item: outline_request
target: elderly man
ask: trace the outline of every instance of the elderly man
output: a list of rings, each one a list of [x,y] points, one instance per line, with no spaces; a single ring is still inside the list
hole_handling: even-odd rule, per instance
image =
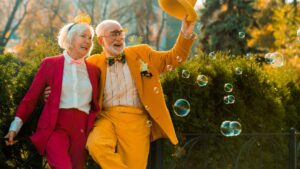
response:
[[[88,62],[95,64],[102,72],[101,79],[101,86],[99,103],[101,111],[98,116],[93,129],[89,135],[87,143],[87,149],[94,160],[104,169],[145,169],[147,164],[150,142],[162,138],[168,138],[172,144],[177,144],[178,142],[168,109],[165,103],[164,97],[160,81],[160,73],[167,71],[170,67],[174,68],[182,63],[187,57],[191,48],[196,35],[193,31],[195,23],[187,21],[183,18],[180,34],[173,48],[167,51],[155,51],[149,46],[144,44],[130,47],[125,47],[125,31],[117,21],[111,20],[106,20],[102,22],[97,26],[96,31],[98,41],[103,48],[103,52],[92,56],[88,58]]]

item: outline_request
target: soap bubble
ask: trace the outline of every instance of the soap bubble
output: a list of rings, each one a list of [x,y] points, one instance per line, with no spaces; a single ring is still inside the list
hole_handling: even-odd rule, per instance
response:
[[[190,111],[190,104],[187,100],[183,99],[179,99],[174,103],[173,108],[175,115],[179,116],[180,117],[184,117],[188,115]]]

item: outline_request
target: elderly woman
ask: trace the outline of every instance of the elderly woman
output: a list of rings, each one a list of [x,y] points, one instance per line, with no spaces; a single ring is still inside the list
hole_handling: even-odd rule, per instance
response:
[[[100,72],[96,67],[85,61],[85,57],[90,53],[93,45],[92,40],[94,33],[93,28],[81,18],[74,23],[66,24],[60,31],[58,37],[58,45],[65,50],[62,55],[52,57],[48,57],[43,60],[28,91],[18,107],[14,121],[12,122],[8,133],[5,137],[7,138],[6,145],[14,145],[14,139],[23,124],[27,121],[31,114],[39,97],[43,93],[45,86],[51,86],[51,92],[39,118],[36,132],[30,138],[33,143],[41,155],[46,155],[47,160],[51,168],[60,169],[83,169],[85,164],[85,156],[86,154],[85,145],[88,133],[93,125],[96,113],[99,109],[98,102],[98,80],[100,76]]]

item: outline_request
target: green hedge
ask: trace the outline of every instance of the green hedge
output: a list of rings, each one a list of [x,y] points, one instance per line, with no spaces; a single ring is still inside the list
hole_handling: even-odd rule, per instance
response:
[[[288,67],[274,68],[262,63],[258,63],[254,57],[250,58],[243,56],[233,56],[226,53],[217,53],[215,60],[205,54],[199,53],[198,56],[191,57],[187,63],[173,71],[165,73],[162,77],[164,91],[170,111],[173,112],[172,107],[173,103],[178,99],[182,98],[188,100],[191,105],[191,111],[187,117],[177,117],[172,112],[172,117],[182,146],[192,138],[182,135],[182,133],[219,133],[220,124],[225,120],[234,120],[239,121],[242,125],[242,133],[286,132],[291,127],[300,128],[300,119],[299,115],[300,105],[300,90],[299,86],[296,82],[296,76]],[[11,121],[13,119],[16,107],[26,92],[30,84],[39,65],[40,59],[29,62],[18,59],[11,54],[0,55],[0,124],[2,127],[0,131],[0,137],[3,138],[7,131]],[[213,140],[207,140],[196,146],[203,151],[198,151],[189,159],[193,161],[188,164],[193,168],[201,168],[202,163],[198,159],[205,159],[208,157],[213,160],[206,160],[206,164],[211,168],[220,168],[219,164],[214,160],[224,160],[230,161],[231,159],[222,155],[231,149],[236,151],[236,147],[243,144],[248,140],[244,139],[237,140],[238,137],[232,139],[219,136],[217,145]],[[0,168],[16,168],[18,161],[24,161],[31,154],[35,152],[28,143],[22,148],[12,151],[4,146],[3,141],[0,147]],[[24,126],[18,136],[20,138],[24,138],[28,137],[35,127],[37,118],[44,102],[40,101],[29,123]],[[231,83],[235,86],[232,93],[235,97],[235,103],[231,105],[224,104],[223,97],[228,94],[224,90],[224,83]],[[169,143],[166,143],[165,154],[165,168],[170,168],[177,159],[171,156],[173,149]],[[200,87],[195,83],[196,77],[200,74],[205,74],[209,79],[208,84],[204,87]],[[271,145],[265,150],[271,150],[264,152],[263,156],[265,160],[270,160],[273,147]],[[36,158],[29,164],[38,168],[42,165],[42,158]],[[190,76],[187,80],[181,76],[182,69],[190,71]],[[287,144],[286,139],[278,138],[279,147],[285,147]],[[243,73],[239,76],[235,72],[235,67],[240,67]],[[93,162],[89,161],[89,168],[98,168]],[[254,164],[247,162],[248,167]],[[241,160],[247,160],[244,156]],[[287,153],[285,149],[283,154]],[[225,142],[228,146],[224,146]]]
[[[296,82],[296,76],[294,72],[287,67],[274,68],[262,62],[264,60],[255,57],[237,56],[230,55],[226,53],[219,52],[213,57],[199,53],[198,56],[194,56],[185,64],[174,71],[166,73],[163,77],[163,83],[164,93],[167,98],[167,104],[172,113],[172,117],[180,140],[179,146],[185,146],[193,137],[185,135],[185,133],[217,134],[209,140],[206,135],[198,139],[199,143],[195,143],[193,150],[186,149],[185,151],[193,151],[188,163],[178,163],[179,169],[182,164],[189,168],[205,168],[204,163],[209,168],[224,168],[225,164],[230,168],[235,165],[231,163],[238,157],[238,152],[242,147],[251,138],[247,137],[225,137],[220,134],[220,126],[223,121],[227,120],[240,122],[242,126],[242,134],[247,133],[282,133],[287,132],[292,126],[299,129],[300,119],[299,111],[300,107],[299,86]],[[265,163],[270,162],[263,168],[274,168],[274,161],[277,160],[279,166],[286,168],[288,160],[288,145],[287,138],[283,136],[272,139],[279,145],[275,147],[267,142],[271,140],[261,140],[261,145],[265,142],[264,151],[262,157]],[[174,114],[172,107],[175,101],[180,98],[188,100],[191,106],[191,111],[187,117],[179,117]],[[253,154],[246,158],[241,154],[240,161],[244,162],[242,168],[253,168],[258,154]],[[167,148],[165,164],[169,168],[177,159],[171,156],[173,147],[166,143]],[[199,87],[196,83],[196,79],[199,74],[205,75],[209,78],[207,86],[203,87]],[[223,101],[223,96],[230,94],[235,95],[235,103],[227,105]],[[224,83],[232,83],[234,87],[232,93],[228,93],[224,91]],[[190,79],[183,78],[181,74],[182,70],[188,70],[190,73]],[[236,74],[235,68],[239,67],[242,71],[241,75]],[[274,159],[273,156],[280,156],[281,158]],[[232,159],[231,153],[236,157]]]
[[[2,127],[0,133],[0,138],[3,138],[6,135],[11,122],[13,120],[17,106],[27,91],[37,69],[39,63],[29,62],[25,62],[18,59],[11,54],[6,54],[4,55],[0,55],[0,88],[1,92],[0,97],[0,124]],[[39,102],[31,119],[24,126],[21,131],[16,138],[21,142],[12,148],[9,148],[4,145],[4,141],[5,140],[1,139],[0,150],[2,152],[4,152],[0,154],[0,168],[15,168],[25,162],[30,155],[35,153],[35,151],[30,144],[20,144],[22,143],[28,143],[26,142],[31,132],[35,129],[37,117],[40,111],[42,106],[42,102]],[[38,155],[30,164],[38,168],[41,168],[37,162],[42,160]]]

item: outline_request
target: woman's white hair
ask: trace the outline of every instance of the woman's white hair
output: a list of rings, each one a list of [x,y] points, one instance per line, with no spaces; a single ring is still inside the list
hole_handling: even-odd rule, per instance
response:
[[[96,33],[97,37],[104,35],[103,34],[103,32],[105,28],[108,24],[113,24],[111,23],[119,25],[121,27],[122,27],[120,23],[118,21],[114,20],[105,20],[103,21],[99,24],[97,25],[96,29]]]
[[[61,48],[66,50],[70,50],[72,47],[72,41],[74,37],[74,35],[80,34],[88,29],[90,30],[92,36],[92,40],[94,36],[94,29],[90,25],[83,23],[69,23],[61,28],[58,35],[58,43]],[[90,54],[93,48],[93,41],[92,44],[89,50],[88,55]]]

